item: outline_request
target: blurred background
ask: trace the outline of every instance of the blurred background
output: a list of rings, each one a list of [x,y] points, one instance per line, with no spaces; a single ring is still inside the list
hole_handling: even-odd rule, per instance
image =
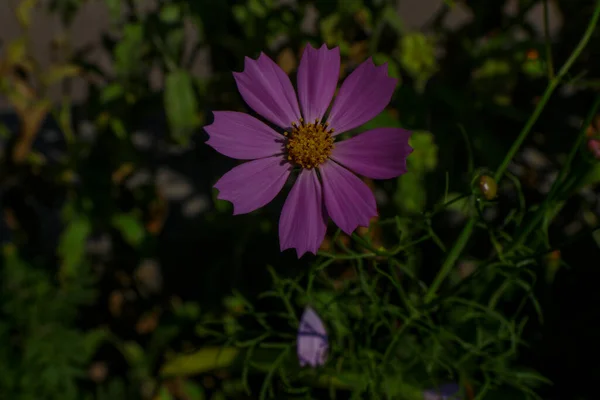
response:
[[[559,83],[555,76],[578,44],[597,6],[593,0],[4,0],[0,1],[0,335],[0,399],[239,399],[352,398],[419,399],[425,389],[447,381],[459,382],[465,399],[596,399],[599,368],[592,354],[598,350],[598,291],[600,146],[596,144],[600,118],[590,111],[600,88],[600,29],[590,30],[589,41]],[[322,255],[297,258],[293,251],[279,252],[277,224],[285,192],[263,209],[233,217],[230,203],[216,199],[215,182],[236,163],[204,144],[212,110],[247,111],[231,73],[243,69],[244,58],[266,53],[295,80],[295,72],[305,44],[339,46],[342,56],[341,80],[369,56],[400,80],[389,108],[357,131],[393,125],[413,130],[409,172],[396,180],[368,183],[377,196],[381,219],[349,238],[330,225]],[[328,365],[315,371],[300,370],[294,357],[296,320],[306,304],[314,304],[327,326],[331,344]],[[551,84],[556,89],[497,187],[497,196],[488,196],[478,185],[480,175],[493,175]],[[432,307],[422,300],[467,219],[477,219],[475,231]],[[548,213],[508,257],[503,252],[539,207]],[[571,168],[559,186],[554,184],[567,160]],[[399,248],[394,254],[376,252],[383,248]],[[574,145],[577,152],[573,163],[567,156]]]

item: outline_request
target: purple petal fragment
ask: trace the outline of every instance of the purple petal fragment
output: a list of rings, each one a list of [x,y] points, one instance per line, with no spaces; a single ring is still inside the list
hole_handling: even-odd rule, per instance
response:
[[[354,174],[338,164],[332,161],[328,161],[320,166],[320,172],[323,184],[324,201],[328,214],[339,228],[349,235],[359,226],[369,227],[371,217],[377,216],[377,208],[375,199],[373,194],[369,187]]]
[[[325,43],[317,50],[307,43],[299,65],[297,76],[298,93],[303,116],[305,121],[309,122],[313,122],[317,119],[321,120],[328,108],[335,92],[339,76],[340,68],[340,53],[338,47],[329,50]]]
[[[387,76],[387,62],[377,68],[370,57],[355,69],[344,81],[333,104],[330,114],[327,120],[336,135],[357,127],[367,122],[379,114],[389,103],[396,86],[397,79]]]
[[[243,160],[250,160],[273,156],[284,151],[283,145],[284,137],[276,132],[263,122],[247,114],[230,111],[214,111],[214,122],[204,128],[209,135],[209,139],[206,143],[222,154],[231,158]]]
[[[424,392],[423,400],[459,400],[458,394],[460,390],[459,384],[454,383],[450,383],[442,385],[436,389],[429,389]]]
[[[279,66],[262,52],[257,61],[246,57],[244,71],[239,73],[233,73],[238,89],[245,102],[256,112],[268,120],[282,128],[286,129],[290,127],[292,122],[298,121],[301,116],[295,91],[289,78]]]
[[[269,203],[281,190],[291,172],[292,166],[280,156],[275,156],[247,162],[235,167],[220,178],[221,179],[213,186],[220,191],[216,198],[229,201],[233,204],[234,210],[233,215],[249,213]]]
[[[323,207],[322,188],[314,169],[303,169],[285,201],[281,214],[279,226],[280,251],[290,248],[296,249],[298,259],[307,252],[316,254],[325,237],[326,229],[326,215]]]
[[[377,128],[336,143],[332,153],[331,158],[356,173],[372,179],[388,179],[400,176],[406,172],[406,158],[413,150],[408,143],[411,132],[400,128]]]
[[[316,312],[312,308],[307,306],[301,318],[297,339],[297,353],[300,365],[301,366],[309,365],[313,368],[324,364],[327,360],[328,342],[328,336],[324,324]]]

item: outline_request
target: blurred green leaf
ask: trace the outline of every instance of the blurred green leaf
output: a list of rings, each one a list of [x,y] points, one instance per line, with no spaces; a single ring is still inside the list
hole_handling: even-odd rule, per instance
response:
[[[401,18],[396,9],[393,5],[389,5],[385,7],[382,13],[382,17],[385,22],[399,35],[403,35],[405,30],[404,24]]]
[[[496,78],[500,76],[508,75],[510,73],[511,69],[510,63],[508,61],[501,59],[486,59],[482,66],[477,69],[473,72],[473,76],[475,79]]]
[[[182,390],[186,397],[190,400],[205,400],[205,393],[203,388],[197,384],[189,380],[185,380],[182,385]]]
[[[255,17],[262,18],[266,17],[269,8],[271,8],[273,4],[272,0],[247,0],[246,6],[250,13],[254,15]]]
[[[423,186],[422,175],[411,171],[411,173],[404,174],[402,177],[398,178],[398,188],[394,196],[394,201],[400,209],[412,213],[418,213],[423,211],[426,205],[426,192]]]
[[[122,12],[122,7],[125,3],[121,0],[105,0],[108,9],[111,22],[114,23],[118,22],[121,18]]]
[[[438,71],[438,67],[435,52],[436,43],[434,39],[421,33],[409,33],[401,37],[400,52],[400,64],[415,80],[416,87],[417,91],[422,91],[427,81]]]
[[[437,158],[438,150],[431,133],[424,131],[414,131],[410,138],[409,143],[414,150],[409,156],[407,160],[408,169],[409,173],[405,174],[398,178],[398,185],[394,197],[395,204],[402,210],[413,213],[419,213],[423,211],[427,203],[426,192],[424,182],[426,173],[434,169],[437,165]]]
[[[141,62],[148,48],[148,43],[145,39],[144,34],[144,26],[140,23],[129,23],[124,28],[122,40],[116,46],[114,51],[115,63],[115,67],[118,75],[122,78],[128,78],[147,69],[146,63]]]
[[[173,396],[170,393],[168,389],[164,386],[162,386],[159,391],[158,396],[158,400],[174,400]]]
[[[167,4],[161,8],[159,16],[160,20],[164,23],[171,24],[176,22],[181,19],[181,7],[177,4]]]
[[[100,101],[103,103],[108,103],[116,100],[121,97],[125,95],[125,91],[123,86],[119,83],[113,82],[104,87],[100,95]]]
[[[62,81],[65,79],[70,78],[77,76],[80,72],[80,68],[76,65],[70,64],[63,65],[57,65],[50,67],[46,73],[41,78],[46,87]]]
[[[141,243],[145,236],[146,230],[139,218],[132,214],[118,214],[113,217],[111,222],[114,227],[120,231],[126,241],[131,245],[135,247]]]
[[[185,145],[189,143],[190,137],[194,131],[201,123],[198,107],[193,88],[193,80],[187,71],[179,70],[170,73],[167,77],[165,85],[164,102],[167,116],[174,139],[180,143]]]
[[[23,29],[28,29],[31,24],[31,15],[34,8],[37,4],[39,0],[23,0],[18,3],[16,10],[16,14],[17,20]]]
[[[62,260],[60,274],[62,278],[68,278],[75,275],[84,258],[85,254],[87,239],[91,231],[91,225],[86,216],[75,216],[68,224],[61,236],[59,242],[58,253]]]
[[[84,334],[83,341],[83,348],[84,357],[87,361],[92,358],[101,344],[108,338],[108,332],[103,329],[92,329]]]
[[[144,365],[145,360],[145,356],[144,349],[137,343],[133,341],[126,341],[122,346],[123,354],[130,365],[137,368]]]
[[[408,158],[409,168],[410,172],[427,172],[435,169],[437,165],[438,155],[438,148],[434,141],[434,137],[430,132],[422,131],[414,131],[411,136],[409,143],[414,150]]]
[[[6,49],[6,57],[3,61],[9,66],[13,66],[23,62],[27,55],[27,41],[25,37],[21,37],[16,39],[9,42]]]
[[[185,376],[204,373],[210,371],[229,367],[240,354],[239,350],[235,348],[208,347],[200,350],[192,354],[186,355],[180,355],[167,362],[161,370],[161,375],[165,377],[174,376]]]
[[[577,190],[583,187],[590,185],[596,184],[600,182],[600,163],[595,163],[590,170],[585,176],[582,180],[581,182],[576,189]]]

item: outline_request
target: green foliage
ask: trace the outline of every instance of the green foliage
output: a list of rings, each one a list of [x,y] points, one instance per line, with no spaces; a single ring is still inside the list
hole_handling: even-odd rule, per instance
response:
[[[188,72],[179,70],[180,71],[172,71],[167,77],[165,83],[165,93],[164,97],[165,109],[171,127],[171,131],[174,138],[183,145],[187,145],[192,134],[201,123],[198,113],[198,108],[194,91],[192,78]]]
[[[98,347],[106,337],[106,332],[101,329],[83,331],[74,327],[73,323],[79,308],[92,302],[94,298],[93,280],[90,274],[81,268],[72,269],[67,283],[58,285],[51,276],[22,259],[13,245],[6,245],[3,249],[2,274],[2,318],[0,324],[0,340],[6,344],[0,354],[0,392],[9,398],[30,399],[39,398],[39,393],[43,393],[46,399],[80,399],[80,393],[77,383]],[[80,249],[70,248],[76,251]]]
[[[599,254],[600,241],[596,202],[600,167],[586,143],[600,133],[599,100],[590,103],[598,86],[598,39],[595,34],[600,5],[560,5],[567,22],[557,39],[532,27],[526,15],[530,8],[551,2],[521,1],[517,15],[507,15],[500,5],[447,1],[417,30],[392,0],[300,0],[291,3],[272,0],[178,0],[154,2],[104,0],[110,23],[102,33],[103,54],[110,56],[110,68],[74,45],[73,38],[58,36],[52,40],[52,63],[48,67],[36,59],[30,40],[35,8],[44,7],[70,30],[86,0],[21,1],[13,12],[22,32],[0,48],[0,91],[19,121],[0,124],[0,238],[3,242],[0,279],[0,399],[129,400],[311,399],[316,398],[422,399],[424,390],[450,381],[460,383],[462,399],[540,399],[551,393],[552,379],[574,391],[572,382],[547,366],[555,363],[557,342],[571,356],[592,329],[587,321],[568,325],[576,337],[554,339],[552,331],[564,329],[564,309],[576,316],[568,302],[592,278],[562,279],[585,269]],[[369,56],[399,82],[388,109],[343,138],[378,127],[404,128],[412,132],[406,175],[383,182],[365,181],[374,187],[381,216],[349,236],[331,228],[317,255],[299,260],[277,247],[277,220],[282,198],[249,215],[231,216],[233,209],[211,186],[234,161],[226,161],[201,142],[201,127],[211,122],[209,110],[247,111],[230,73],[244,69],[244,59],[264,52],[288,71],[296,71],[304,44],[340,46],[342,80]],[[329,360],[319,368],[300,368],[295,350],[300,313],[307,304],[317,310],[328,330]],[[81,108],[73,106],[67,90],[73,77],[89,83],[89,95]],[[450,12],[466,7],[473,18],[457,27],[448,28]],[[187,178],[185,183],[159,179],[163,162]],[[55,124],[60,137],[51,149],[43,126]],[[479,184],[482,176],[495,184],[493,195],[485,195]],[[194,214],[194,201],[205,198],[209,209]],[[556,288],[571,281],[577,283],[568,296]],[[87,134],[78,114],[84,114],[95,129]],[[575,365],[571,358],[562,358],[562,364]],[[50,96],[62,89],[60,101]]]

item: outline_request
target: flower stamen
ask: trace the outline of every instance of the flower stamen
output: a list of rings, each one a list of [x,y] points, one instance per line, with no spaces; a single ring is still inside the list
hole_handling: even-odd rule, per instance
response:
[[[312,123],[304,123],[304,119],[300,118],[299,124],[293,122],[291,132],[286,132],[287,140],[286,146],[287,154],[287,159],[293,163],[303,168],[310,169],[314,168],[325,162],[330,156],[334,146],[333,129],[330,129],[327,122],[323,124],[317,119]]]

